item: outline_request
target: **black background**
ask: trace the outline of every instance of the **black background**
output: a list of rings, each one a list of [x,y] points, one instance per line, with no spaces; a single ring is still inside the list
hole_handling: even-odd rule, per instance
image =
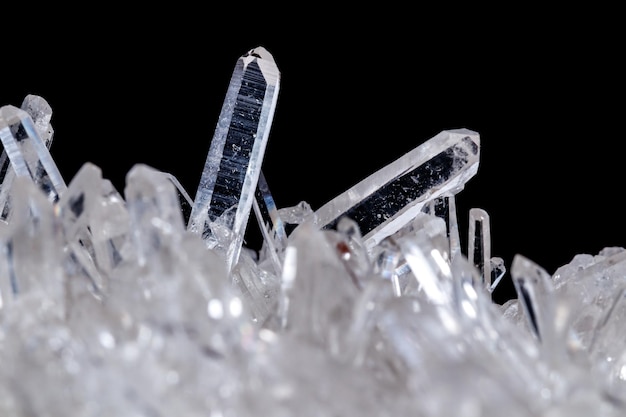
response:
[[[144,163],[175,175],[193,198],[196,190],[230,76],[237,58],[253,47],[264,46],[273,56],[281,72],[281,88],[262,168],[279,208],[307,201],[314,209],[444,129],[465,127],[481,134],[481,160],[478,173],[457,197],[463,247],[469,208],[484,208],[491,217],[492,255],[502,257],[508,268],[516,253],[528,257],[551,273],[579,253],[596,253],[605,246],[626,246],[623,200],[624,138],[623,42],[616,11],[582,8],[553,10],[516,8],[479,11],[445,4],[440,10],[363,8],[342,13],[334,8],[236,7],[231,10],[205,11],[182,4],[130,13],[129,8],[96,7],[92,10],[74,9],[70,12],[33,10],[27,5],[5,15],[3,58],[0,67],[0,104],[19,105],[26,94],[41,94],[52,105],[55,136],[51,152],[67,184],[85,161],[93,162],[123,192],[126,174],[135,163]],[[508,274],[494,296],[499,303],[515,296]]]

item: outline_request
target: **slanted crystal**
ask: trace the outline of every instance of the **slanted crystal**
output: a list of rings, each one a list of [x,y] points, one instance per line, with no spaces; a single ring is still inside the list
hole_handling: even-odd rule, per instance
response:
[[[43,97],[31,94],[29,94],[24,99],[20,108],[29,114],[41,138],[49,150],[51,145],[54,131],[50,122],[52,115],[52,111],[51,107]],[[0,211],[0,220],[7,221],[11,211],[10,194],[11,188],[15,175],[15,171],[10,165],[10,161],[6,152],[3,148],[0,158],[0,207],[3,207]]]
[[[38,185],[47,196],[50,201],[56,202],[62,192],[66,189],[66,185],[44,142],[41,138],[33,120],[27,112],[11,105],[6,105],[0,108],[0,138],[16,175],[31,178],[34,183]]]
[[[51,106],[43,97],[29,93],[24,99],[21,105],[21,109],[27,112],[31,117],[38,131],[41,138],[48,148],[50,148],[53,138],[54,130],[51,124],[52,110]]]
[[[188,227],[193,232],[200,234],[209,247],[221,249],[230,269],[237,263],[259,176],[279,91],[280,74],[271,54],[264,47],[257,47],[239,58],[234,69],[215,131],[195,198]],[[216,235],[211,223],[221,220],[220,227],[231,233],[222,243]]]
[[[192,207],[193,207],[193,199],[189,195],[187,191],[176,177],[170,173],[162,172],[163,177],[164,176],[175,186],[183,218],[184,224],[188,224],[189,219]]]
[[[400,158],[371,175],[316,210],[317,223],[321,228],[334,229],[342,216],[348,216],[357,222],[364,236],[365,244],[370,248],[400,229],[412,220],[422,209],[429,200],[448,194],[455,194],[464,188],[465,183],[476,174],[479,162],[480,141],[477,133],[467,129],[456,129],[444,131],[420,145]]]
[[[626,408],[626,356],[624,352],[626,309],[626,248],[608,246],[596,254],[579,254],[552,275],[519,254],[514,259],[510,274],[520,298],[498,306],[485,289],[486,267],[491,267],[491,292],[507,272],[504,259],[486,256],[486,212],[471,210],[469,238],[469,258],[458,252],[454,195],[472,174],[477,140],[436,139],[422,165],[388,171],[389,184],[382,182],[379,174],[369,195],[361,188],[351,189],[356,207],[376,193],[391,199],[389,208],[382,197],[369,206],[382,220],[368,223],[364,217],[339,216],[333,227],[319,224],[317,215],[305,201],[293,207],[277,208],[260,172],[253,207],[277,262],[243,245],[236,264],[229,271],[223,256],[236,235],[232,226],[237,204],[209,222],[210,235],[206,242],[190,231],[186,217],[193,201],[174,177],[140,164],[128,173],[124,197],[87,162],[57,199],[48,199],[26,163],[36,146],[21,149],[14,133],[3,118],[3,141],[15,147],[19,164],[5,151],[5,170],[26,169],[28,175],[15,175],[6,195],[11,198],[11,215],[0,221],[0,416],[238,416],[273,415],[393,416],[624,417]],[[47,144],[36,117],[46,118],[50,111],[32,96],[26,106],[42,142]],[[361,226],[372,226],[382,239],[368,249]],[[455,175],[446,151],[464,156]],[[408,188],[399,178],[406,174],[418,178]],[[96,293],[84,289],[98,285],[98,273],[106,284]]]
[[[253,207],[256,218],[264,239],[265,256],[272,264],[277,275],[280,275],[282,268],[282,263],[281,258],[287,243],[287,236],[284,225],[273,198],[263,172],[261,171],[253,203]]]

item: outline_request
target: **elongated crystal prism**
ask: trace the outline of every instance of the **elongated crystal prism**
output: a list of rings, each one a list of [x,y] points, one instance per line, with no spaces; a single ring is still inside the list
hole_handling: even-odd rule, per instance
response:
[[[551,277],[544,269],[522,255],[516,254],[513,260],[511,272],[516,291],[530,328],[538,338],[540,340],[553,338],[552,325],[551,321],[554,319],[555,309],[555,302],[552,296],[554,292],[554,287]]]
[[[468,250],[468,258],[476,267],[480,273],[484,289],[489,292],[492,283],[491,270],[491,240],[489,214],[484,210],[479,208],[472,208],[469,212]]]
[[[52,108],[44,98],[40,96],[29,94],[24,99],[20,108],[29,114],[42,140],[48,149],[51,145],[54,131],[50,122],[52,115]],[[0,158],[0,207],[3,207],[0,211],[0,220],[8,221],[11,212],[10,191],[15,175],[15,171],[10,165],[10,161],[5,150],[3,148]]]
[[[477,133],[467,129],[457,129],[443,131],[400,158],[371,175],[324,205],[316,211],[317,224],[323,228],[334,229],[340,217],[347,216],[356,221],[360,226],[366,245],[372,247],[410,222],[422,209],[427,201],[446,194],[454,194],[463,189],[466,182],[476,174],[479,161],[480,141]]]
[[[272,263],[277,274],[282,270],[282,263],[281,258],[287,243],[287,235],[283,223],[263,173],[261,171],[253,203],[253,208],[260,229],[263,236],[268,257]]]
[[[44,142],[41,138],[31,116],[25,111],[11,105],[6,105],[0,108],[0,139],[16,175],[28,177],[43,190],[49,200],[56,202],[62,192],[66,189],[66,185]]]
[[[210,247],[217,247],[225,250],[227,263],[231,268],[237,262],[252,205],[275,108],[279,89],[280,74],[272,56],[264,47],[257,47],[239,58],[234,69],[208,154],[191,212],[188,229],[203,236]],[[226,242],[216,237],[211,225],[219,220],[220,227],[224,227],[231,233]]]
[[[423,211],[437,216],[443,218],[446,224],[447,234],[450,246],[450,259],[452,259],[458,255],[461,251],[457,217],[455,196],[452,194],[448,195],[444,195],[432,200],[424,206]]]

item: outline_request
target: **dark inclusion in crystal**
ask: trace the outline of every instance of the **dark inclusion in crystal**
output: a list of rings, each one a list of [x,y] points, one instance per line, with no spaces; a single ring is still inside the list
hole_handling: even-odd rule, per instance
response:
[[[423,164],[390,181],[358,204],[347,210],[344,214],[358,223],[364,236],[383,222],[391,218],[413,201],[423,196],[434,188],[439,187],[464,168],[468,162],[469,155],[465,148],[457,144],[441,152]],[[480,148],[468,136],[461,141],[468,145],[469,151],[475,156]],[[335,229],[341,216],[322,227],[326,229]]]
[[[247,67],[233,110],[231,122],[226,137],[226,141],[219,167],[219,174],[216,180],[210,204],[209,215],[209,220],[213,222],[219,218],[226,211],[239,203],[240,195],[231,192],[233,190],[242,189],[256,138],[256,133],[261,114],[261,110],[267,85],[257,62],[253,61]],[[209,233],[206,223],[203,233],[205,239]]]

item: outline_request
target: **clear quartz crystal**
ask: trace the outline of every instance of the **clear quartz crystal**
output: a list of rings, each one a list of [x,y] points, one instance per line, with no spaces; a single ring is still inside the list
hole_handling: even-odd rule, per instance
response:
[[[425,204],[423,210],[425,213],[429,213],[442,218],[445,221],[447,234],[450,246],[450,258],[452,259],[461,253],[461,249],[456,206],[456,198],[454,194],[449,194],[438,197]]]
[[[319,208],[315,212],[319,227],[334,229],[340,217],[348,216],[359,224],[367,246],[372,247],[388,236],[398,231],[415,217],[430,200],[440,196],[457,193],[464,188],[465,183],[475,175],[478,168],[480,144],[479,135],[475,132],[465,129],[442,131],[442,132],[363,180]]]
[[[52,113],[52,109],[49,103],[43,97],[29,93],[24,99],[21,105],[21,109],[27,112],[31,117],[38,131],[41,138],[48,148],[50,148],[54,134],[54,130],[51,123]]]
[[[491,246],[490,221],[488,213],[485,210],[477,208],[472,208],[469,212],[468,252],[468,257],[479,270],[484,288],[488,290],[491,288],[491,280],[492,276],[491,271]]]
[[[466,256],[461,250],[455,196],[478,170],[479,135],[469,130],[444,131],[315,212],[305,200],[292,207],[277,207],[260,168],[262,149],[252,150],[245,179],[234,183],[220,171],[227,148],[239,143],[225,132],[246,112],[234,114],[242,95],[231,84],[214,140],[223,149],[209,155],[195,202],[173,176],[141,163],[130,169],[122,196],[96,165],[86,162],[65,188],[48,151],[51,109],[41,97],[26,96],[22,109],[4,106],[0,115],[4,160],[0,187],[7,214],[0,223],[0,416],[56,416],[79,417],[183,415],[187,416],[250,417],[262,414],[278,417],[353,416],[496,417],[624,416],[626,412],[626,356],[624,352],[626,305],[626,248],[608,246],[595,254],[577,254],[551,276],[540,266],[518,253],[507,276],[506,259],[491,257],[489,216],[484,210],[470,209]],[[242,245],[241,203],[254,209],[265,242],[259,253]],[[238,62],[233,79],[236,84],[273,67],[259,47]],[[490,297],[499,281],[511,278],[519,296],[499,306]],[[250,105],[262,113],[273,111],[277,83],[272,94]],[[265,113],[267,124],[256,133],[266,135],[272,115]]]
[[[12,168],[17,176],[24,176],[29,178],[42,189],[51,201],[57,201],[61,193],[65,190],[66,186],[64,181],[44,142],[41,138],[33,120],[27,112],[11,105],[6,105],[0,108],[0,139],[11,163]]]
[[[282,255],[287,244],[287,235],[284,223],[279,213],[268,185],[263,172],[261,172],[255,194],[255,198],[253,202],[253,208],[260,229],[264,239],[263,242],[264,257],[270,260],[276,274],[280,275],[282,268]]]
[[[280,82],[280,74],[271,54],[264,47],[257,47],[239,58],[234,69],[207,157],[205,165],[195,197],[188,226],[191,231],[200,234],[208,243],[208,247],[217,247],[223,249],[227,263],[231,269],[237,262],[261,170],[261,166],[268,139],[278,95]],[[213,228],[213,223],[221,223]]]
[[[504,259],[500,257],[491,257],[490,261],[491,273],[491,285],[488,290],[493,293],[493,292],[497,287],[500,282],[505,275],[506,271],[506,267]]]
[[[50,122],[52,115],[52,109],[46,100],[40,96],[29,94],[23,100],[21,107],[32,119],[41,139],[49,150],[51,145],[54,131]],[[12,183],[15,176],[15,171],[10,165],[10,160],[3,146],[0,158],[0,207],[3,207],[0,211],[0,220],[7,221],[11,213],[10,192]]]
[[[145,265],[151,257],[160,252],[162,247],[173,245],[177,245],[184,229],[183,219],[177,191],[173,183],[159,171],[144,164],[137,164],[127,173],[126,185],[124,195],[128,205],[130,220],[133,226],[132,238],[137,249],[137,258],[140,265]]]

